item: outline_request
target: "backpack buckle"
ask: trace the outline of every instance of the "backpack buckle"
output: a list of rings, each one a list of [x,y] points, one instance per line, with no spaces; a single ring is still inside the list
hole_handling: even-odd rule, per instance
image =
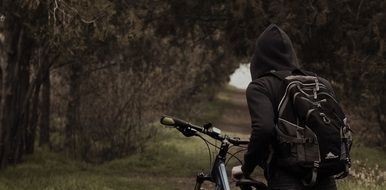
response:
[[[316,76],[315,78],[315,87],[313,91],[314,95],[314,99],[317,99],[317,92],[320,90],[318,78]]]
[[[321,162],[317,161],[314,161],[313,164],[314,168],[313,166],[312,170],[311,178],[308,183],[305,179],[302,179],[302,182],[304,186],[309,187],[313,186],[315,184],[317,177],[317,168],[319,168],[319,163]]]
[[[331,123],[331,121],[324,113],[320,113],[320,115],[322,118],[324,123],[327,124],[327,125]]]
[[[315,77],[315,79],[316,91],[319,91],[320,87],[319,86],[319,82],[317,77]]]
[[[320,164],[320,162],[318,161],[314,161],[313,164],[314,168],[319,168]]]

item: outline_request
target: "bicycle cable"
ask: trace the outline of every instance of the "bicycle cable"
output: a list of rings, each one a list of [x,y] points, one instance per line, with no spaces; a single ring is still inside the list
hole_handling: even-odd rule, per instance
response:
[[[241,159],[240,159],[236,156],[235,155],[240,152],[246,150],[246,148],[242,146],[236,146],[239,147],[243,147],[243,149],[236,151],[237,152],[233,154],[228,152],[226,153],[230,155],[230,158],[228,158],[227,164],[231,158],[234,158],[238,160],[238,163],[239,161],[242,165],[242,163]],[[205,142],[209,144],[218,149],[222,149],[221,148],[214,144],[209,141],[200,135],[197,134],[198,138],[199,137]],[[232,145],[235,146],[237,145]]]
[[[197,134],[198,137],[202,139],[205,143],[207,147],[209,155],[209,164],[210,162],[209,167],[213,166],[212,165],[212,155],[211,150],[207,141],[207,140],[200,135]]]
[[[247,150],[247,148],[242,148],[244,149],[241,149],[232,154],[233,153],[228,153],[231,155],[227,160],[225,164],[226,167],[228,163],[232,158],[233,158],[237,159],[241,165],[243,164],[241,160],[242,159],[239,159],[236,155],[241,152]]]

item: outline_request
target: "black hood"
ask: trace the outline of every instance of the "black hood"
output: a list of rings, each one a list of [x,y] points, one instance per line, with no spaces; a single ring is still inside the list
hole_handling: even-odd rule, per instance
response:
[[[253,80],[258,78],[262,75],[272,70],[280,71],[281,70],[293,70],[299,68],[295,52],[290,39],[286,33],[277,26],[271,23],[259,37],[257,40],[255,51],[250,67],[251,75]]]

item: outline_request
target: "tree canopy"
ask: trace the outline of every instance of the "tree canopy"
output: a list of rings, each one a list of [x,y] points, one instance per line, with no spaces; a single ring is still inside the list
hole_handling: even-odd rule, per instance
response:
[[[98,162],[129,154],[141,149],[141,143],[152,135],[145,127],[162,113],[186,115],[193,112],[192,107],[210,99],[226,84],[230,75],[241,62],[248,62],[253,52],[255,41],[261,31],[271,23],[276,23],[286,31],[294,42],[301,65],[331,80],[337,92],[350,109],[355,108],[357,113],[370,113],[371,119],[376,121],[386,134],[386,122],[385,73],[386,2],[382,0],[366,1],[361,0],[343,1],[321,0],[311,1],[232,0],[228,1],[184,0],[149,1],[94,0],[0,0],[0,62],[1,66],[0,107],[0,166],[20,162],[25,154],[33,153],[36,132],[39,132],[39,145],[66,152],[69,156],[92,162]],[[361,131],[367,131],[367,127],[361,127]]]

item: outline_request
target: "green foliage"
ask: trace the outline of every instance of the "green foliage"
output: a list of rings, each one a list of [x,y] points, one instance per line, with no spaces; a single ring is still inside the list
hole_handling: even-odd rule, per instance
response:
[[[260,32],[270,23],[277,23],[289,34],[297,50],[300,62],[304,67],[330,79],[340,97],[350,104],[349,110],[355,110],[352,105],[360,108],[362,113],[370,113],[372,120],[376,120],[381,126],[385,126],[386,99],[382,95],[386,92],[385,83],[385,2],[381,0],[371,1],[356,0],[339,2],[330,0],[306,1],[277,1],[263,0],[255,1],[245,0],[223,1],[190,0],[122,1],[96,0],[91,1],[65,0],[34,0],[18,1],[4,0],[0,12],[5,15],[5,23],[0,23],[1,33],[5,34],[3,49],[9,54],[2,53],[7,63],[1,69],[3,83],[17,89],[17,85],[3,76],[21,73],[4,70],[7,65],[19,65],[10,60],[25,60],[28,70],[24,75],[31,89],[24,89],[11,96],[24,98],[20,101],[31,102],[31,90],[39,88],[43,80],[39,73],[50,72],[52,80],[52,112],[51,121],[61,117],[65,126],[52,126],[58,137],[53,138],[55,150],[70,150],[73,157],[96,163],[128,155],[142,150],[142,143],[154,135],[143,127],[157,119],[162,113],[187,117],[201,111],[198,107],[208,99],[212,99],[218,90],[229,80],[229,76],[240,62],[249,61],[253,52],[255,40]],[[28,103],[22,111],[14,110],[14,121],[20,119],[18,113],[32,112]],[[26,39],[29,43],[21,43],[24,48],[16,46],[16,40],[11,48],[11,39]],[[22,59],[17,59],[11,55],[27,55]],[[6,106],[1,104],[1,111],[6,113]],[[11,129],[24,128],[16,126],[6,126]],[[1,86],[2,92],[9,92],[5,87]]]
[[[88,190],[117,189],[131,189],[135,190],[156,189],[182,189],[193,188],[195,181],[195,175],[202,171],[207,172],[210,170],[208,153],[205,145],[198,137],[186,138],[176,130],[163,127],[156,124],[151,126],[151,131],[157,131],[159,135],[147,141],[145,148],[141,151],[126,157],[97,165],[72,160],[62,156],[62,154],[52,153],[42,149],[38,149],[34,154],[25,158],[26,162],[6,169],[0,173],[0,188],[5,190],[22,189],[40,190],[41,189],[84,189]],[[343,190],[360,189],[385,189],[385,180],[386,164],[383,162],[386,158],[386,154],[380,149],[367,147],[358,141],[353,148],[352,153],[353,165],[351,169],[351,174],[348,178],[338,181],[338,187]],[[207,105],[208,109],[211,113],[218,109],[222,109],[228,101],[229,91],[233,90],[228,88],[220,97]],[[207,119],[212,120],[220,115],[221,112],[216,111],[217,115],[215,113],[211,114],[213,118],[202,118],[203,121]],[[234,134],[230,134],[244,139],[248,137],[247,135]],[[239,163],[233,160],[228,166],[228,169]],[[258,171],[256,175],[262,175]]]
[[[91,189],[181,189],[194,186],[194,176],[201,171],[206,171],[210,170],[207,152],[205,145],[199,138],[186,138],[174,130],[158,126],[154,126],[160,130],[161,135],[157,138],[147,143],[147,147],[140,153],[99,165],[94,165],[68,159],[59,154],[51,153],[40,150],[33,155],[27,158],[29,160],[24,163],[13,167],[10,167],[0,173],[0,188],[5,190],[20,189]],[[351,176],[343,180],[338,180],[338,187],[343,190],[356,189],[385,189],[385,178],[386,166],[384,162],[386,155],[383,151],[377,149],[364,146],[357,146],[353,148],[353,165],[351,171]],[[232,166],[238,163],[234,162],[228,166]]]
[[[386,155],[384,151],[378,148],[370,148],[362,145],[358,145],[353,147],[352,154],[352,168],[350,168],[350,176],[346,179],[338,181],[338,187],[342,189],[386,189],[386,165],[384,161]]]
[[[189,176],[193,176],[202,169],[208,168],[208,161],[206,156],[206,150],[203,143],[196,139],[189,139],[189,142],[174,131],[167,131],[163,137],[169,136],[168,140],[162,140],[158,139],[150,143],[148,147],[143,153],[120,159],[104,164],[96,166],[76,161],[69,160],[58,154],[41,151],[36,152],[33,156],[29,157],[27,162],[23,164],[8,168],[0,174],[0,186],[3,189],[168,189],[172,187],[179,190],[182,186],[175,185],[177,180],[192,181],[188,185],[192,185],[194,179]],[[174,146],[181,143],[181,146]],[[165,176],[171,176],[169,179]]]
[[[216,28],[225,23],[227,11],[220,2],[141,1],[135,2],[111,1],[104,0],[86,1],[70,0],[66,1],[52,0],[31,1],[7,1],[3,4],[8,8],[5,21],[10,27],[5,27],[6,39],[28,38],[32,43],[25,51],[32,56],[26,58],[29,70],[28,82],[38,90],[42,82],[35,82],[34,78],[41,78],[37,73],[43,71],[52,77],[52,120],[63,118],[64,126],[52,126],[65,136],[53,139],[58,147],[52,147],[57,150],[64,149],[72,157],[91,162],[101,162],[130,154],[141,149],[141,143],[151,136],[142,127],[163,113],[178,113],[182,116],[186,116],[201,102],[213,97],[216,92],[228,79],[229,74],[236,68],[238,63],[228,48],[225,33]],[[22,37],[11,37],[13,23],[19,24]],[[24,101],[29,101],[29,95],[22,90],[18,96],[26,95]],[[18,52],[15,48],[9,52]],[[212,19],[220,21],[212,23]],[[30,110],[26,105],[26,113]],[[18,126],[12,126],[15,130]],[[63,139],[60,145],[59,139]]]

